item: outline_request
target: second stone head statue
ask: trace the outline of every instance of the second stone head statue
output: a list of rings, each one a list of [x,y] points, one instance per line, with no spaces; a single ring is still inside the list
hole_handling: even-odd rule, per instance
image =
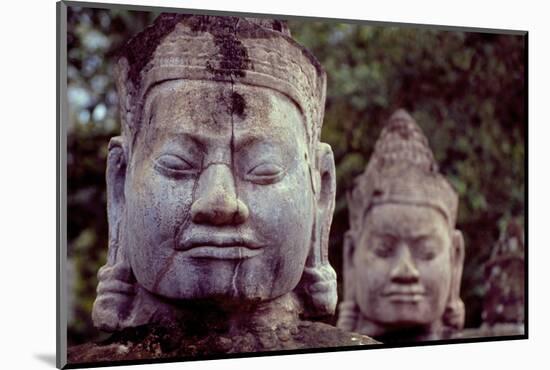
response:
[[[181,320],[194,304],[210,304],[223,311],[268,312],[268,305],[278,305],[287,311],[309,316],[333,314],[336,303],[336,275],[328,261],[328,235],[334,207],[335,181],[333,154],[329,146],[320,142],[327,76],[314,57],[292,39],[285,24],[275,20],[163,14],[149,27],[130,40],[121,53],[115,70],[123,133],[110,141],[107,170],[109,242],[107,263],[99,271],[98,295],[92,311],[96,327],[110,331],[152,323],[168,323]]]
[[[347,195],[350,214],[350,230],[345,234],[344,255],[344,299],[340,306],[338,327],[372,336],[384,342],[398,342],[446,338],[463,327],[465,311],[460,295],[460,287],[464,255],[464,244],[461,232],[455,229],[458,204],[458,196],[450,184],[440,173],[426,138],[413,118],[405,110],[399,110],[391,116],[375,146],[374,152],[364,173],[357,178],[353,190]]]

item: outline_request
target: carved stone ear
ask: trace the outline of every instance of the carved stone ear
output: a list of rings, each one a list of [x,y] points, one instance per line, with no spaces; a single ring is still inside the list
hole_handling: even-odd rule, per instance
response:
[[[307,318],[328,316],[334,314],[337,302],[337,288],[336,273],[328,262],[323,264],[319,263],[312,267],[306,266],[303,273],[302,278],[299,284],[299,296],[304,304],[303,309],[303,316]]]
[[[106,174],[107,192],[107,213],[109,229],[109,262],[115,263],[119,242],[119,231],[123,210],[125,206],[124,186],[125,186],[127,160],[126,159],[126,151],[123,138],[119,136],[112,138],[109,143]]]
[[[344,300],[340,303],[337,327],[347,331],[354,331],[357,319],[357,311],[358,311],[355,299],[356,280],[353,259],[355,251],[355,243],[352,232],[349,230],[344,234],[343,255],[343,273],[344,295]]]
[[[356,280],[355,273],[355,269],[353,261],[355,250],[355,242],[351,231],[349,230],[344,234],[343,253],[343,273],[344,295],[344,300],[355,301],[355,284]]]
[[[318,167],[320,183],[318,198],[318,209],[317,222],[320,227],[320,237],[319,242],[320,252],[320,258],[323,263],[328,263],[328,247],[329,235],[335,206],[336,182],[335,166],[333,153],[331,147],[325,143],[319,143],[317,151]]]
[[[465,252],[464,241],[462,233],[458,230],[454,230],[452,237],[451,273],[452,271],[450,292],[448,302],[443,317],[443,324],[447,327],[456,330],[460,330],[464,327],[465,315],[465,307],[463,302],[460,297],[460,290]]]
[[[334,208],[336,187],[335,180],[335,168],[332,150],[328,144],[320,143],[317,152],[317,165],[318,175],[312,180],[318,184],[313,186],[317,191],[317,209],[315,217],[312,241],[302,278],[296,289],[304,304],[304,317],[316,317],[334,314],[337,302],[337,291],[336,274],[328,260],[328,241]]]
[[[109,240],[107,262],[98,272],[98,279],[97,296],[92,311],[92,318],[95,326],[106,331],[114,331],[124,326],[122,321],[129,313],[135,293],[135,281],[127,255],[126,246],[121,237],[121,225],[125,207],[124,189],[126,173],[126,151],[123,139],[119,137],[115,137],[110,140],[107,162],[106,180],[107,184],[107,212],[109,228]]]

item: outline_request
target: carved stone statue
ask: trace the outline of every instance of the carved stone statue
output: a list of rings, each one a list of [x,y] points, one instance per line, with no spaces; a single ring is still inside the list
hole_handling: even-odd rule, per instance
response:
[[[436,339],[448,337],[452,332],[462,328],[464,323],[464,305],[459,295],[464,255],[464,244],[461,232],[455,229],[458,201],[457,194],[444,177],[440,174],[427,140],[418,125],[406,111],[399,110],[393,114],[384,128],[365,171],[356,181],[353,191],[348,194],[351,228],[345,235],[344,254],[344,300],[341,304],[338,325],[342,329],[366,334],[384,342],[400,342]]]
[[[315,57],[293,40],[285,23],[267,19],[161,14],[153,24],[129,41],[121,54],[115,71],[122,121],[122,135],[111,139],[107,167],[109,249],[107,262],[98,273],[99,282],[93,310],[93,323],[102,330],[118,333],[108,342],[72,352],[74,361],[88,361],[108,352],[116,359],[183,356],[374,343],[369,337],[351,334],[319,322],[301,321],[305,318],[332,315],[336,304],[336,275],[327,258],[328,236],[333,212],[335,192],[334,160],[330,146],[320,142],[327,76]],[[129,340],[133,344],[111,348]],[[127,338],[141,337],[139,344]]]
[[[512,335],[521,335],[525,333],[524,321],[525,309],[525,252],[524,231],[518,219],[511,218],[507,224],[492,250],[491,256],[484,266],[486,285],[483,303],[482,324],[480,328],[465,330],[462,337],[478,337]]]

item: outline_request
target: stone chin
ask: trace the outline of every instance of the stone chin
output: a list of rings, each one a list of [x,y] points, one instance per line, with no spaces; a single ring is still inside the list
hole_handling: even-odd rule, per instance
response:
[[[300,275],[297,274],[287,281],[268,281],[265,277],[266,272],[258,256],[246,260],[194,259],[176,255],[171,268],[155,285],[148,285],[146,281],[142,282],[138,281],[141,286],[153,294],[174,300],[220,301],[226,304],[252,304],[274,299],[293,290],[299,282]]]
[[[384,313],[379,313],[371,318],[367,317],[365,318],[390,327],[401,327],[403,328],[419,326],[430,326],[439,322],[443,314],[445,308],[444,305],[433,306],[428,302],[414,304],[410,303],[380,303],[383,308]]]

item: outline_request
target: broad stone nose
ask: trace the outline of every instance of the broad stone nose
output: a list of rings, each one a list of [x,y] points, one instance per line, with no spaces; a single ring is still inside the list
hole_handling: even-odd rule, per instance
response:
[[[399,247],[400,251],[396,264],[391,273],[391,280],[396,283],[408,284],[417,283],[419,280],[420,275],[412,256],[410,249],[407,245],[403,244]]]
[[[191,213],[192,221],[199,224],[224,225],[238,225],[244,223],[247,219],[249,215],[249,211],[247,207],[237,196],[234,178],[231,169],[228,165],[222,163],[210,164],[203,172],[197,180],[199,183],[195,192],[195,200],[191,207]]]

